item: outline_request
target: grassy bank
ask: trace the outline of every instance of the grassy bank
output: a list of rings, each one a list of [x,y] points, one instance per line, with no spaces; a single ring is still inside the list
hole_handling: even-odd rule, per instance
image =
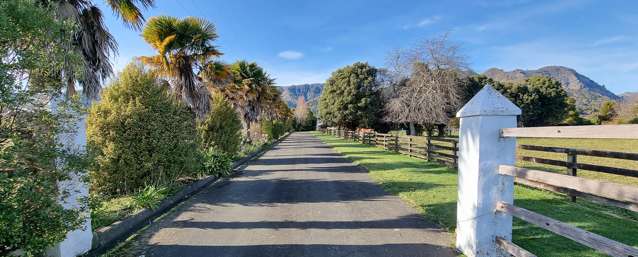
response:
[[[457,190],[457,174],[456,170],[422,160],[386,151],[380,148],[335,138],[317,133],[319,138],[333,147],[339,152],[368,169],[372,178],[380,184],[387,191],[397,195],[420,210],[426,218],[437,223],[448,230],[453,231],[455,226]],[[625,210],[579,201],[575,203],[570,202],[567,197],[547,192],[517,186],[515,190],[515,205],[534,211],[624,243],[638,247],[638,214]],[[515,243],[540,256],[605,256],[570,240],[556,235],[519,220],[515,220],[513,234]]]
[[[107,198],[100,198],[94,195],[90,199],[91,218],[92,228],[94,230],[111,225],[117,221],[122,220],[141,211],[145,208],[155,208],[164,199],[178,192],[187,185],[201,178],[193,177],[184,177],[170,184],[159,187],[148,187],[137,193],[128,195],[124,195]],[[235,161],[245,157],[266,147],[275,142],[273,141],[244,145],[240,151],[234,158]]]

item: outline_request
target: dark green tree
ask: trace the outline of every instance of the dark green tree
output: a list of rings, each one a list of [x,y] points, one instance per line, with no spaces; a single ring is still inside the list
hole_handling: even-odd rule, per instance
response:
[[[332,73],[331,77],[327,80],[319,101],[319,117],[325,122],[329,124],[352,129],[359,127],[372,127],[377,121],[380,116],[382,109],[382,105],[380,93],[378,89],[376,77],[377,69],[366,63],[358,62],[339,69]]]
[[[498,83],[493,86],[507,97],[523,111],[519,121],[524,126],[532,126],[557,125],[562,123],[567,113],[568,101],[568,95],[559,82],[548,77],[542,76],[535,76],[527,79],[523,82],[502,84]]]
[[[503,87],[502,83],[494,80],[484,75],[477,75],[475,76],[469,76],[463,79],[463,83],[461,84],[460,95],[460,104],[459,109],[463,106],[486,85],[491,85],[496,88],[501,88]]]

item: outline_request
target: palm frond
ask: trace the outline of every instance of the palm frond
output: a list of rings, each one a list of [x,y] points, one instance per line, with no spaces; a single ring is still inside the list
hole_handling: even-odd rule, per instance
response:
[[[87,96],[93,98],[97,97],[101,89],[101,82],[110,76],[113,72],[109,59],[111,55],[117,52],[117,43],[110,33],[106,29],[103,20],[101,11],[95,6],[91,6],[82,10],[79,16],[79,29],[76,36],[76,44],[82,54],[85,63],[83,75],[80,79],[80,83],[83,87],[83,93]]]
[[[126,25],[136,29],[140,29],[144,21],[140,6],[145,9],[153,6],[155,0],[106,0],[106,3],[110,6],[114,13],[122,19]]]

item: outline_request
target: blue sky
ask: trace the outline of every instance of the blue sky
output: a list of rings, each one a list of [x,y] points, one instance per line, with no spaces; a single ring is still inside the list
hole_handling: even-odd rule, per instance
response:
[[[146,16],[167,15],[179,17],[194,16],[203,17],[215,24],[220,37],[215,43],[224,54],[221,59],[227,62],[243,59],[259,63],[274,77],[279,85],[322,82],[337,68],[358,61],[366,61],[375,66],[383,66],[389,52],[394,49],[410,47],[427,38],[449,33],[451,39],[460,45],[472,69],[478,72],[494,67],[510,70],[518,68],[533,69],[548,65],[561,65],[573,68],[603,85],[615,93],[638,91],[638,7],[638,1],[533,1],[521,0],[499,1],[451,1],[347,0],[297,1],[223,0],[158,0],[155,7],[144,12]],[[139,37],[140,32],[128,29],[105,8],[106,23],[119,44],[119,55],[114,58],[114,66],[118,71],[135,56],[150,55],[155,52]]]

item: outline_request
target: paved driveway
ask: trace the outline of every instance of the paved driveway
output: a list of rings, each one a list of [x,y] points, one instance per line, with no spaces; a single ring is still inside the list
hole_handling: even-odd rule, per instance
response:
[[[424,220],[416,211],[405,204],[397,197],[387,194],[371,180],[365,171],[337,153],[309,133],[294,133],[285,140],[246,167],[243,174],[234,178],[224,186],[207,188],[146,229],[129,250],[134,256],[225,256],[229,257],[250,256],[456,256],[451,248],[452,235],[437,228]]]

